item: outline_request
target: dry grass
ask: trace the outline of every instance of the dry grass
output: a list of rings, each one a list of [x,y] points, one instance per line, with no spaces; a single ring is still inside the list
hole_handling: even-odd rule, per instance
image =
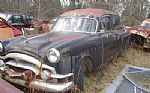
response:
[[[115,79],[119,72],[124,68],[126,64],[132,64],[130,65],[140,66],[148,68],[150,68],[150,53],[143,52],[142,50],[138,50],[130,48],[131,49],[126,50],[123,55],[123,57],[118,57],[109,62],[106,66],[102,67],[99,71],[93,74],[88,77],[85,78],[85,82],[84,86],[85,90],[84,93],[100,93],[102,90],[103,89],[110,83],[111,83],[113,79]]]

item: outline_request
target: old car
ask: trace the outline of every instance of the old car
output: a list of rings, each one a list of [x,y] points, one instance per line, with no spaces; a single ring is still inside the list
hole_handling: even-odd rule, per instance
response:
[[[6,39],[18,36],[22,35],[22,32],[18,29],[14,27],[7,22],[6,21],[6,20],[0,17],[0,40],[5,39]]]
[[[0,13],[0,17],[1,17],[11,24],[13,26],[21,30],[23,28],[30,28],[31,25],[32,27],[32,19],[35,18],[31,15],[25,13],[21,13],[7,12],[2,12]]]
[[[1,53],[3,54],[1,58],[2,58],[3,62],[1,64],[1,73],[4,79],[8,81],[28,88],[29,89],[34,89],[41,90],[49,92],[63,92],[68,91],[76,87],[83,91],[84,74],[85,75],[93,71],[98,70],[100,66],[107,63],[111,59],[122,52],[125,47],[128,38],[130,33],[125,30],[121,25],[119,16],[114,12],[102,9],[95,9],[90,8],[86,9],[79,9],[66,12],[59,17],[53,27],[51,32],[49,32],[33,36],[21,37],[17,39],[9,40],[5,41],[1,41],[0,46]]]
[[[137,25],[130,28],[128,28],[128,31],[132,33],[131,35],[130,42],[132,45],[139,47],[150,48],[150,19],[146,19],[139,25]]]

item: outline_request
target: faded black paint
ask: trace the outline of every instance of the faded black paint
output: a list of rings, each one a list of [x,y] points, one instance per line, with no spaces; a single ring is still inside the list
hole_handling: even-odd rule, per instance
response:
[[[14,40],[11,42],[5,45],[5,53],[15,52],[19,52],[27,54],[35,57],[39,59],[39,60],[42,59],[42,61],[48,65],[55,67],[57,73],[64,73],[73,72],[77,64],[79,63],[80,59],[84,57],[84,56],[88,56],[92,59],[93,63],[95,69],[99,68],[100,65],[105,63],[109,61],[112,57],[119,53],[121,48],[123,44],[124,38],[128,37],[129,36],[125,34],[129,32],[126,32],[122,29],[118,30],[112,30],[108,31],[91,33],[71,32],[58,31],[54,32],[50,32],[33,36],[29,36],[26,38],[19,37],[18,40]],[[59,63],[55,64],[50,63],[48,60],[46,55],[50,48],[55,48],[60,51],[61,55],[61,59]],[[120,42],[121,40],[121,44]]]

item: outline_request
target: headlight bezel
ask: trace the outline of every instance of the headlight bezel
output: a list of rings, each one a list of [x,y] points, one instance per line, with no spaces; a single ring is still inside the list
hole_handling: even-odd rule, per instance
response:
[[[52,63],[58,63],[60,60],[60,53],[57,49],[53,48],[52,48],[48,51],[47,56],[48,60]]]

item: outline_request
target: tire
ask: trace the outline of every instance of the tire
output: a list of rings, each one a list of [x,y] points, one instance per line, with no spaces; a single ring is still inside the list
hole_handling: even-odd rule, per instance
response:
[[[74,82],[78,89],[80,89],[82,92],[84,88],[83,84],[84,86],[84,76],[90,73],[90,71],[91,73],[93,69],[93,65],[91,59],[87,58],[84,58],[84,60],[83,58],[77,66],[74,74]]]
[[[79,90],[83,91],[84,75],[84,65],[82,61],[81,61],[76,68],[74,75],[74,82],[76,86]]]
[[[84,68],[85,71],[84,72],[84,76],[85,74],[86,76],[90,74],[93,70],[93,64],[91,59],[89,58],[85,58],[84,61],[85,64],[84,65],[85,70]]]

